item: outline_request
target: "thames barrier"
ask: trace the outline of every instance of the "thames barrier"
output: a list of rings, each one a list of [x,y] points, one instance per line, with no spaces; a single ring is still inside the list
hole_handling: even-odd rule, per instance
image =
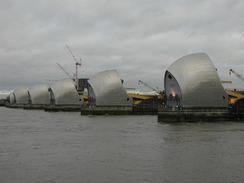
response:
[[[64,79],[53,82],[50,86],[46,84],[37,84],[28,88],[18,88],[8,93],[2,94],[1,104],[9,108],[42,109],[46,111],[79,111],[81,115],[158,115],[158,122],[171,122],[224,121],[243,120],[244,98],[244,93],[240,91],[229,90],[224,88],[218,75],[216,68],[208,55],[204,53],[194,53],[182,57],[171,64],[166,70],[164,77],[164,90],[157,90],[153,88],[148,84],[140,80],[139,82],[150,88],[153,91],[149,93],[131,90],[125,87],[121,78],[117,70],[106,70],[95,74],[90,78],[85,78],[79,79],[78,84],[73,79]]]

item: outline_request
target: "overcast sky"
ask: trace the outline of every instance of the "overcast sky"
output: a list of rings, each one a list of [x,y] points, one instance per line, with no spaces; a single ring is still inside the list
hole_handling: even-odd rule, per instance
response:
[[[74,72],[74,63],[71,56],[65,47],[66,43],[70,46],[77,58],[82,57],[82,66],[79,71],[81,77],[89,77],[96,72],[108,69],[117,69],[128,87],[136,87],[138,79],[144,80],[154,86],[163,87],[163,76],[167,67],[178,58],[187,54],[197,52],[206,52],[219,70],[220,78],[234,81],[232,86],[241,88],[244,84],[234,76],[229,76],[228,69],[232,68],[244,75],[244,0],[238,0],[140,0],[43,0],[39,1],[27,0],[0,0],[0,20],[1,24],[0,35],[0,89],[13,89],[22,85],[30,86],[36,83],[41,83],[67,77],[57,66],[56,62],[62,64],[70,74]]]

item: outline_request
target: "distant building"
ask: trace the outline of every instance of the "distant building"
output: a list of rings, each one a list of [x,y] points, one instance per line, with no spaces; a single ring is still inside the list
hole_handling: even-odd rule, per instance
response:
[[[210,59],[207,54],[203,53],[195,53],[182,57],[174,62],[170,67],[166,70],[164,80],[166,99],[166,105],[169,107],[181,107],[185,108],[204,107],[228,107],[228,97],[221,83],[215,67]]]
[[[15,93],[12,91],[9,96],[9,103],[12,104],[16,104],[16,100]]]

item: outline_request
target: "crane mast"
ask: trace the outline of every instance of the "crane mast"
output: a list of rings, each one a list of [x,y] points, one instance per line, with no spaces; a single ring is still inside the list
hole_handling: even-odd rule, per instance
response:
[[[81,57],[79,61],[77,60],[69,46],[66,44],[66,47],[67,49],[70,53],[73,58],[73,59],[75,62],[75,75],[74,73],[75,85],[75,86],[78,91],[78,81],[79,83],[78,78],[78,69],[81,65],[81,59],[82,61]]]
[[[232,69],[230,69],[229,72],[230,76],[232,72],[234,74],[238,77],[238,78],[244,82],[244,77]]]

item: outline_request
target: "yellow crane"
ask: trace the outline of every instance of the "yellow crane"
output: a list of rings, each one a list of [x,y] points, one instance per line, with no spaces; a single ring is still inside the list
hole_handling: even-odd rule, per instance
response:
[[[225,90],[229,97],[229,104],[233,105],[239,100],[243,98],[244,98],[244,95],[239,92],[231,90]]]
[[[232,90],[226,90],[226,92],[229,96],[229,104],[233,105],[239,100],[244,98],[244,94],[241,93],[235,90],[234,91]],[[244,82],[244,77],[240,74],[234,70],[233,69],[229,69],[229,75],[233,74],[242,81]]]
[[[221,80],[221,83],[226,84],[232,84],[232,81],[226,80]]]

